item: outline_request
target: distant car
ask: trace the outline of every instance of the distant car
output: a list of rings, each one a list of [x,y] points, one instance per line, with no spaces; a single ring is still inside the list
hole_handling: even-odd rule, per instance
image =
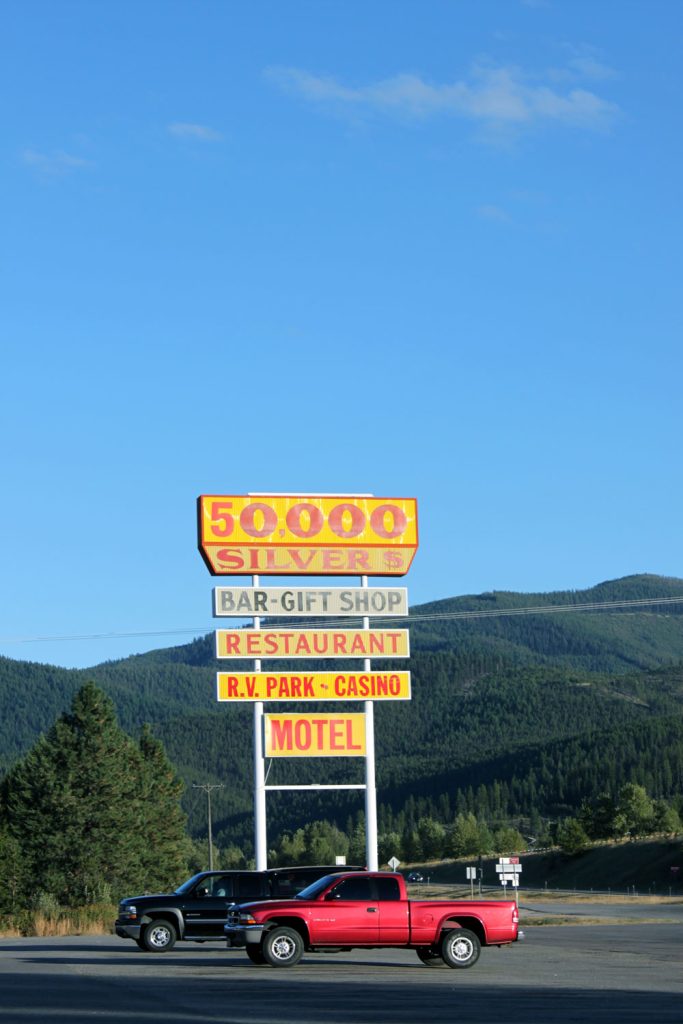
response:
[[[417,883],[424,882],[424,876],[419,872],[412,872],[408,874],[407,879],[408,882],[415,882]]]

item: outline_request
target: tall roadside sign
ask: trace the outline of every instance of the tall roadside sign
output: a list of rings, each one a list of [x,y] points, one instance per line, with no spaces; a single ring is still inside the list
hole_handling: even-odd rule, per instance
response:
[[[224,660],[254,659],[251,670],[217,672],[217,700],[225,702],[251,702],[254,707],[254,793],[256,869],[267,868],[266,791],[274,789],[361,789],[365,790],[367,866],[377,870],[377,827],[374,736],[374,701],[411,699],[409,671],[372,671],[372,657],[391,659],[409,657],[408,630],[370,627],[370,619],[408,616],[407,590],[401,587],[369,587],[368,576],[403,576],[410,567],[418,546],[416,499],[337,495],[252,494],[248,495],[202,495],[198,500],[198,547],[213,576],[252,576],[252,587],[221,586],[214,589],[214,614],[218,617],[252,617],[252,629],[216,630],[216,657]],[[365,757],[364,785],[317,785],[265,786],[265,757]],[[262,671],[262,660],[273,659],[363,659],[363,671]],[[279,576],[361,576],[361,587],[297,588],[260,586],[260,574]],[[363,701],[364,713],[264,714],[265,702],[349,702]],[[272,620],[278,618],[362,618],[362,628],[312,629],[274,626]],[[267,615],[267,628],[260,622]]]
[[[243,496],[201,496],[198,503],[200,551],[212,575],[342,575],[401,576],[407,573],[418,547],[416,500],[395,498],[271,495]]]

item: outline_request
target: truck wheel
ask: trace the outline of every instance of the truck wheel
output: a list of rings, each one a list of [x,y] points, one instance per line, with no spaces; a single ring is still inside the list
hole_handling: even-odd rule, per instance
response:
[[[452,968],[468,968],[474,965],[480,956],[480,941],[474,933],[466,929],[455,929],[445,933],[441,943],[441,954],[446,965]]]
[[[275,967],[286,967],[293,966],[299,962],[304,952],[304,945],[301,935],[293,929],[279,925],[268,932],[264,939],[262,949],[264,957],[267,963]]]
[[[431,967],[441,967],[445,966],[444,961],[440,953],[432,947],[420,947],[416,949],[417,955],[424,965]]]
[[[263,952],[260,945],[250,943],[246,945],[246,953],[251,962],[260,966],[265,964],[266,962]]]
[[[146,950],[152,952],[160,953],[170,951],[174,946],[176,941],[177,935],[176,931],[172,924],[164,920],[155,920],[149,923],[144,930],[142,937],[142,941]]]

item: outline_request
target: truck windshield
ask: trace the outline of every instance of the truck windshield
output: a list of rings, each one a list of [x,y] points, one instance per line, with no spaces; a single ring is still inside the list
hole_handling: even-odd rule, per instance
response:
[[[307,900],[313,899],[333,881],[338,876],[331,874],[322,877],[305,888],[298,893],[295,898]]]
[[[176,889],[174,893],[180,894],[184,894],[191,890],[197,881],[202,877],[202,873],[198,873],[193,876]]]

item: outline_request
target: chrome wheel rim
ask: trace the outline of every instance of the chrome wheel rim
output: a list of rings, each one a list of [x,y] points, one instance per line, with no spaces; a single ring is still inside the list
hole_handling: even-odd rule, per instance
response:
[[[167,928],[157,927],[150,931],[149,940],[152,945],[157,948],[163,948],[168,945],[170,938],[170,934]]]
[[[473,945],[471,941],[464,937],[458,937],[450,943],[450,951],[453,958],[460,963],[465,962],[471,958],[473,954]]]
[[[271,945],[272,955],[280,961],[285,961],[289,959],[294,955],[296,948],[295,944],[286,934],[275,938]]]

